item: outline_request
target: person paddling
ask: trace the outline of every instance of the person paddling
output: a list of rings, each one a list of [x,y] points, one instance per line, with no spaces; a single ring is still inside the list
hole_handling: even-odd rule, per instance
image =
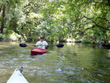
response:
[[[39,41],[33,46],[37,47],[36,46],[39,48],[43,49],[47,49],[48,45],[48,43],[44,40],[44,36],[41,36]]]

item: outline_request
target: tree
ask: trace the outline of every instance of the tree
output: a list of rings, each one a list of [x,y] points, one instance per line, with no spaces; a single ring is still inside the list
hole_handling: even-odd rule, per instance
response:
[[[2,13],[2,17],[1,28],[1,33],[3,34],[4,27],[5,21],[5,6],[4,4],[2,11],[3,9]]]
[[[96,0],[53,0],[7,0],[9,1],[5,0],[3,3],[3,0],[2,1],[2,2],[0,5],[1,12],[3,13],[3,8],[3,4],[5,4],[5,16],[4,18],[5,22],[5,31],[3,30],[5,34],[12,33],[14,32],[18,34],[24,36],[22,37],[34,39],[41,35],[45,35],[47,38],[48,39],[52,41],[57,40],[63,40],[70,37],[79,40],[84,40],[82,39],[86,38],[90,39],[92,42],[96,42],[98,41],[102,43],[105,42],[109,43],[109,38],[108,34],[110,33],[110,26],[109,28],[110,22],[110,1],[108,0],[100,0],[102,1]],[[4,15],[2,14],[0,18],[3,22],[3,20],[1,17]],[[2,27],[2,23],[1,24]]]

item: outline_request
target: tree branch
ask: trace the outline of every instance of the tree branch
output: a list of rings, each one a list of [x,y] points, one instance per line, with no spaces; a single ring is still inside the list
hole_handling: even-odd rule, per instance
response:
[[[110,6],[110,3],[99,2],[94,2],[96,3],[105,5]],[[107,1],[109,2],[109,0]]]
[[[83,16],[89,20],[91,20],[95,25],[96,26],[106,30],[110,30],[110,28],[106,28],[99,25],[94,21],[93,22],[92,18],[87,18],[89,17]]]

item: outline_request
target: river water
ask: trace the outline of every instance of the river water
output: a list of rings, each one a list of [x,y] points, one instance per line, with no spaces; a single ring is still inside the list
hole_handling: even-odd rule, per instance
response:
[[[94,47],[93,45],[87,44],[86,45],[82,44],[77,44],[71,43],[73,44],[69,44],[65,43],[63,48],[58,48],[55,46],[51,46],[48,48],[48,52],[46,54],[34,56],[30,56],[30,52],[33,47],[31,46],[24,47],[19,47],[19,44],[17,43],[4,42],[0,42],[0,83],[6,83],[6,82],[17,67],[18,68],[23,67],[23,74],[29,83],[110,83],[110,49],[106,49]]]

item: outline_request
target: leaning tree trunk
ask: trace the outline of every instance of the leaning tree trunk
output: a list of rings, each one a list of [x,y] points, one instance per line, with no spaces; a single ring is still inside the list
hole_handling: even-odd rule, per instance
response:
[[[1,33],[3,34],[4,27],[5,19],[5,6],[3,6],[2,18],[1,27]]]

